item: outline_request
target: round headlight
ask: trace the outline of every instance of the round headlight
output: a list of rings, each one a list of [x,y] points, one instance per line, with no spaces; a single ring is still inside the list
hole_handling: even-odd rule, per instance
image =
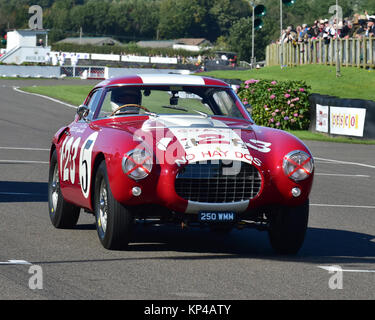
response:
[[[147,150],[143,149],[134,149],[126,154],[123,158],[122,162],[122,166],[123,172],[131,178],[135,180],[140,180],[146,178],[150,173],[152,169],[152,156]]]
[[[285,174],[291,179],[297,182],[304,180],[312,174],[314,167],[313,159],[310,155],[303,151],[296,150],[291,152],[284,157],[283,162],[283,169]]]

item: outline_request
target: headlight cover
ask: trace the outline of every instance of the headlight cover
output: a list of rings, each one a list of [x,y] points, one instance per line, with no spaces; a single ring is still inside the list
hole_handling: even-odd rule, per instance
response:
[[[283,160],[283,169],[285,174],[291,179],[297,182],[302,181],[309,177],[312,173],[314,168],[314,164],[312,156],[303,151],[297,150],[291,152],[285,156]]]
[[[134,180],[141,180],[147,177],[151,172],[153,163],[152,162],[152,156],[147,150],[143,149],[134,149],[126,154],[123,158],[122,163],[122,169],[124,173]]]

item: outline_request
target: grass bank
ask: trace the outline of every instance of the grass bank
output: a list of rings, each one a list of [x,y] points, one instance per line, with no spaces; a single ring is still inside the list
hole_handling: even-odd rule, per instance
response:
[[[341,98],[375,100],[375,70],[367,70],[350,67],[346,68],[341,68],[342,77],[336,78],[336,67],[317,65],[305,65],[296,67],[289,67],[281,69],[279,66],[267,67],[256,70],[236,71],[215,71],[203,73],[205,75],[218,78],[231,79],[239,79],[244,81],[250,79],[261,79],[276,80],[280,81],[285,80],[304,80],[312,89],[312,93],[335,96]]]
[[[34,93],[43,95],[63,101],[68,103],[74,105],[78,106],[82,104],[90,91],[94,87],[91,85],[63,85],[59,86],[38,86],[24,87],[20,89],[30,93]]]

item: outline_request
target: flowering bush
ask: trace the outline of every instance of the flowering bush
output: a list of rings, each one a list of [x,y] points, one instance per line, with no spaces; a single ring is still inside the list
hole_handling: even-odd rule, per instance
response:
[[[238,95],[244,104],[250,104],[252,107],[252,116],[255,122],[259,125],[282,129],[303,130],[308,129],[310,123],[309,112],[309,103],[308,99],[310,87],[303,81],[282,81],[258,80],[252,79],[244,82],[237,91]]]

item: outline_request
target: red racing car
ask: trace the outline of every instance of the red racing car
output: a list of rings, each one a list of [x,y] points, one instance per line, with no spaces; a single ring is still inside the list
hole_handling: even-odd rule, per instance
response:
[[[73,122],[56,133],[53,139],[50,155],[49,184],[48,193],[50,218],[55,228],[73,228],[77,223],[81,208],[95,216],[98,235],[103,246],[108,249],[124,249],[131,240],[132,231],[135,224],[140,222],[175,223],[185,226],[207,226],[216,232],[226,233],[235,228],[254,227],[268,232],[272,247],[277,253],[288,254],[297,253],[303,243],[308,223],[309,197],[313,182],[314,166],[313,158],[309,150],[299,139],[284,131],[257,126],[231,86],[220,80],[205,77],[167,74],[127,76],[104,81],[95,86],[77,112]]]

